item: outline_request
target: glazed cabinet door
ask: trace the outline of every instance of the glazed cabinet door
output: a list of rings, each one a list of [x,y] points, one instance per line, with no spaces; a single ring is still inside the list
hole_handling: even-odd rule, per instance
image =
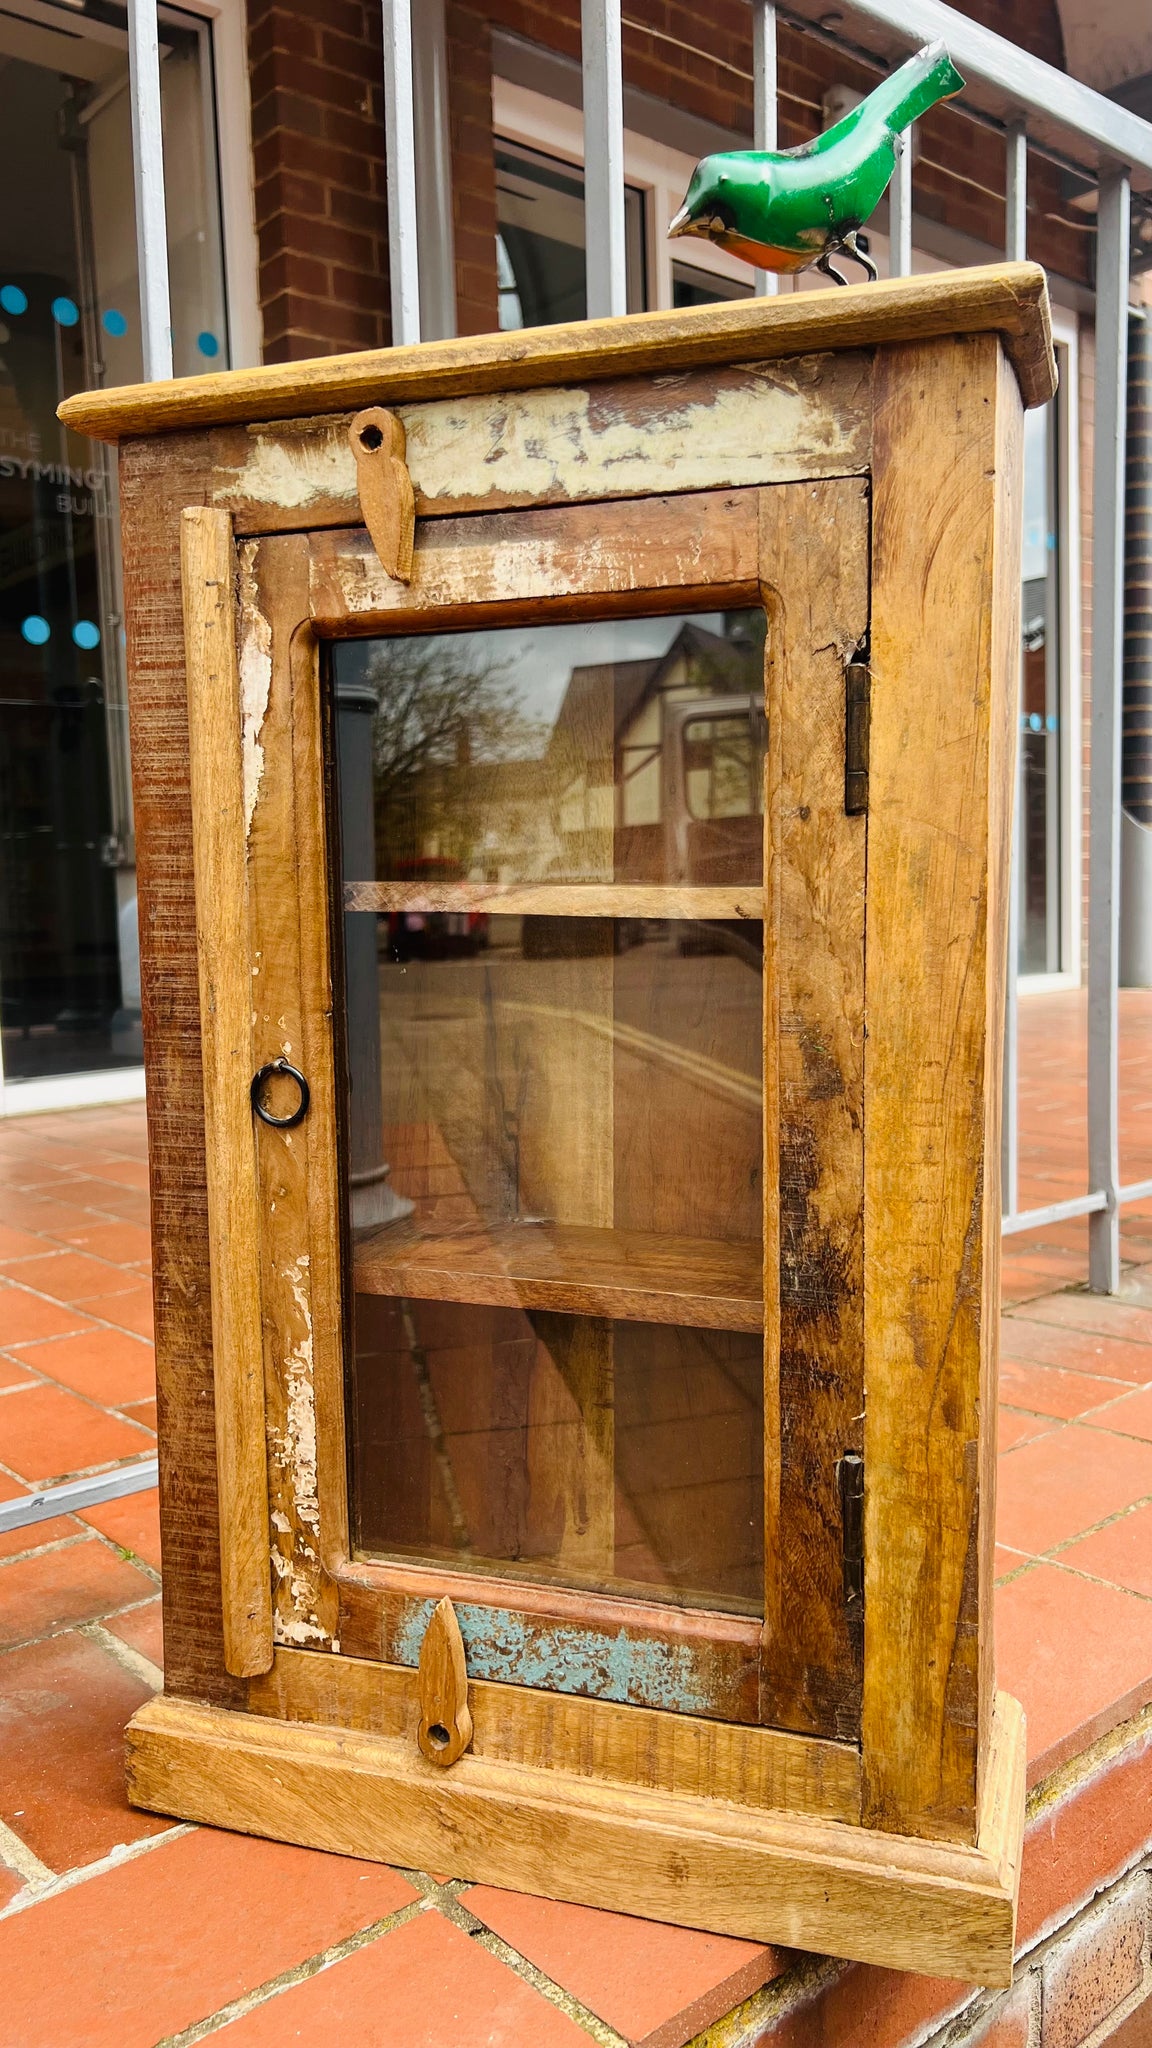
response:
[[[652,1772],[731,1783],[729,1796],[858,1818],[861,1645],[863,1054],[868,506],[860,478],[442,519],[420,526],[411,584],[386,576],[363,529],[258,538],[238,547],[239,620],[229,652],[216,596],[231,540],[216,513],[186,514],[185,606],[205,620],[193,772],[235,778],[233,821],[198,828],[201,961],[216,1005],[213,1260],[236,1403],[224,1576],[236,1668],[251,1673],[253,1702],[403,1734],[419,1722],[421,1648],[445,1595],[462,1642],[476,1746],[491,1754],[614,1757],[607,1775]]]

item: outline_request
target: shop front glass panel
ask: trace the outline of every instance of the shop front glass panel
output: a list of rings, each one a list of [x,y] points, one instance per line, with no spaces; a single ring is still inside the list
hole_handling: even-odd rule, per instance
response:
[[[1060,573],[1057,438],[1057,401],[1024,416],[1024,526],[1020,748],[1019,900],[1019,971],[1027,975],[1057,972],[1061,966],[1061,672],[1059,633],[1059,579]]]
[[[6,8],[0,20],[0,177],[7,201],[0,222],[0,1015],[6,1080],[138,1064],[141,1056],[138,945],[113,452],[63,429],[54,415],[61,399],[80,389],[138,380],[142,374],[132,179],[126,21],[124,9],[93,3],[81,15],[71,7]],[[179,374],[227,365],[210,59],[206,26],[164,9],[160,24],[175,370]]]
[[[757,1610],[762,1576],[762,1139],[763,613],[753,611],[343,643],[333,658],[344,896],[348,1200],[354,1303],[350,1450],[355,1538],[365,1555],[421,1557],[737,1611]],[[522,891],[514,911],[501,909],[501,889]],[[603,890],[593,915],[581,891]]]
[[[497,272],[500,328],[507,330],[579,320],[587,318],[584,185],[582,170],[536,151],[497,139],[495,160],[497,184]],[[644,198],[637,188],[625,187],[625,214],[628,311],[642,310],[645,305]]]

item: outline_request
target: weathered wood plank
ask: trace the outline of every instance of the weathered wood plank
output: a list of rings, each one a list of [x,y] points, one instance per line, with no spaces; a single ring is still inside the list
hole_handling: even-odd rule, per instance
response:
[[[217,1461],[222,1505],[220,1536],[225,1657],[229,1671],[247,1677],[270,1667],[272,1646],[262,1335],[253,1117],[248,1093],[252,1067],[251,973],[246,942],[247,860],[235,607],[235,559],[229,515],[194,506],[183,513],[181,544],[190,745],[189,755],[201,1009],[208,1217],[212,1246],[211,1288]]]
[[[134,444],[120,454],[120,491],[135,818],[153,1252],[166,1681],[173,1690],[224,1706],[243,1701],[243,1682],[226,1670],[223,1636],[202,1076],[180,550],[181,510],[206,501],[211,468],[201,434],[181,434],[160,443]]]
[[[362,353],[78,394],[61,405],[60,416],[72,430],[109,441],[189,427],[354,410],[371,403],[390,406],[475,392],[512,391],[627,375],[657,376],[707,364],[776,361],[817,350],[843,350],[965,332],[1001,334],[1027,406],[1046,403],[1056,385],[1045,274],[1036,264],[997,264],[822,291],[792,293],[767,300],[732,301],[672,312],[656,312]]]
[[[587,614],[589,597],[598,597],[598,617],[633,611],[639,594],[675,590],[681,603],[715,609],[759,600],[757,493],[747,490],[505,513],[435,521],[418,529],[411,584],[405,586],[387,578],[363,530],[319,532],[310,538],[310,610],[319,632],[354,634],[485,624],[485,611],[527,609],[549,599],[553,618]]]
[[[869,530],[867,488],[859,482],[826,482],[762,494],[762,571],[771,588],[765,983],[765,1286],[767,1358],[764,1713],[775,1724],[826,1736],[858,1735],[863,1647],[862,1603],[846,1600],[839,1470],[843,1455],[863,1445],[863,1143],[865,818],[844,813],[845,663],[868,632]]]
[[[795,478],[864,471],[869,461],[871,424],[870,353],[804,356],[785,363],[685,370],[655,381],[630,378],[584,387],[465,397],[396,409],[406,431],[408,467],[419,517],[772,483]],[[238,533],[366,524],[358,494],[358,471],[348,436],[350,414],[213,430],[214,502],[232,513]]]
[[[1008,509],[1019,448],[1019,398],[998,371],[998,342],[987,337],[887,350],[878,366],[873,570],[872,697],[866,969],[868,1048],[865,1070],[865,1445],[866,1657],[863,1722],[866,1819],[894,1830],[971,1841],[977,1802],[978,1754],[991,1662],[979,1632],[991,1629],[990,1583],[980,1614],[977,1570],[993,1514],[987,1441],[995,1411],[979,1399],[993,1384],[997,1321],[999,1162],[996,1131],[998,1016],[1002,1004],[1011,730],[1017,694],[1018,561]]]
[[[474,1724],[472,1748],[477,1755],[545,1771],[558,1758],[567,1772],[691,1796],[704,1796],[748,1807],[815,1814],[851,1822],[860,1819],[860,1762],[858,1749],[777,1731],[487,1681],[469,1673],[469,1700]],[[251,1713],[415,1741],[420,1709],[419,1675],[413,1668],[279,1648],[272,1671],[250,1683],[248,1702]]]

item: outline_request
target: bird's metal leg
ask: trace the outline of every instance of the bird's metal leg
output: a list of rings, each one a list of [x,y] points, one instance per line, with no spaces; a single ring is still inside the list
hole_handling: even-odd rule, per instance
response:
[[[859,264],[866,271],[869,281],[878,281],[878,271],[870,255],[857,245],[857,231],[853,230],[845,236],[841,245],[843,252]]]
[[[848,280],[831,262],[831,251],[826,248],[817,261],[815,267],[838,285],[844,286],[848,285]]]

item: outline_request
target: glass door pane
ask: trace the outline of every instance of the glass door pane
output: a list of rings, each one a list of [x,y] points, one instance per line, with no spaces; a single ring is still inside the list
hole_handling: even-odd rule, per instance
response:
[[[1059,595],[1057,400],[1025,415],[1024,522],[1020,768],[1019,972],[1032,974],[1055,972],[1061,968],[1061,775]]]
[[[762,1576],[762,963],[763,613],[748,611],[340,644],[334,654],[343,863],[349,1201],[355,1299],[351,1457],[355,1537],[365,1554],[421,1557],[737,1611],[759,1611]]]

